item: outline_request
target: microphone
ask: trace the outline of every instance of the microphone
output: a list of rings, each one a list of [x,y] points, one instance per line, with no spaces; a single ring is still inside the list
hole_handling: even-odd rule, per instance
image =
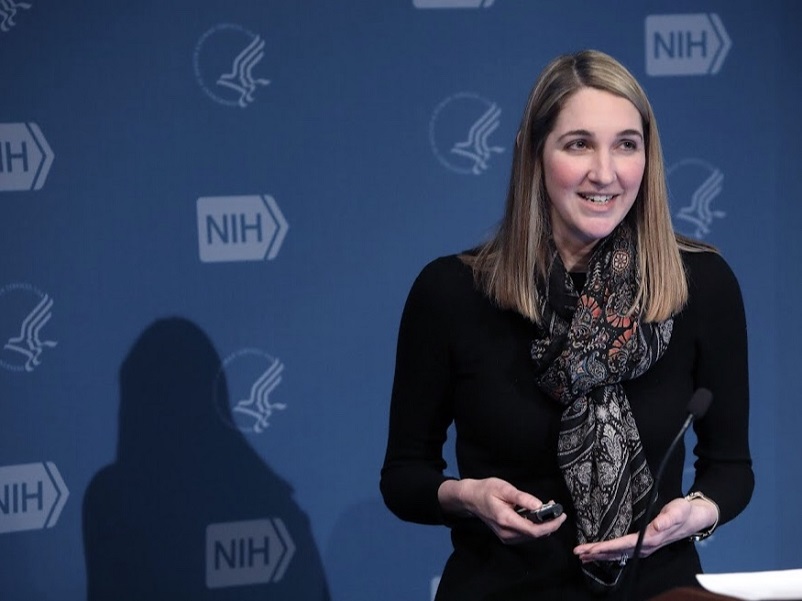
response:
[[[687,409],[688,414],[681,428],[667,449],[660,464],[654,480],[652,489],[643,518],[643,523],[639,530],[637,541],[633,553],[632,560],[629,564],[629,577],[626,584],[626,589],[623,598],[628,600],[636,578],[639,556],[646,530],[652,518],[652,514],[657,500],[659,484],[669,458],[693,421],[704,416],[712,401],[712,392],[705,388],[699,388],[693,394],[688,404]]]

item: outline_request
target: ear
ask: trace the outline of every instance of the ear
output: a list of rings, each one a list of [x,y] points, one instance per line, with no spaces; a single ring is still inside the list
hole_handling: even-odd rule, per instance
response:
[[[516,147],[519,148],[521,147],[521,137],[522,133],[520,130],[517,132],[516,139]]]

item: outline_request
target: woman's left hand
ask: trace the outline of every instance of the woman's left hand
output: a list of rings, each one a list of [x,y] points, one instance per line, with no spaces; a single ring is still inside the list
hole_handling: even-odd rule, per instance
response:
[[[676,541],[689,538],[690,536],[711,526],[717,518],[717,509],[709,502],[701,499],[689,501],[684,498],[677,498],[666,504],[660,512],[647,526],[639,556],[647,557],[660,548]],[[575,547],[574,552],[582,563],[597,561],[618,561],[632,557],[638,536],[638,532],[621,537],[601,542],[586,543]]]

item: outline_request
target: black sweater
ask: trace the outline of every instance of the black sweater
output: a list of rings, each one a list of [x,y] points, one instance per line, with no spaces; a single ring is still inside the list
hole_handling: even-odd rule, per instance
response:
[[[556,461],[561,407],[536,388],[529,350],[535,327],[518,313],[499,309],[475,286],[470,269],[454,255],[434,260],[418,275],[407,300],[399,331],[388,445],[380,485],[386,504],[400,519],[427,524],[446,524],[451,528],[454,551],[444,571],[437,599],[467,601],[483,599],[594,599],[582,582],[579,562],[571,552],[576,542],[571,500]],[[719,254],[683,253],[690,289],[689,304],[676,316],[671,341],[666,353],[644,376],[624,383],[652,474],[684,420],[693,390],[703,386],[713,391],[713,403],[704,418],[696,422],[695,477],[691,490],[701,491],[719,503],[721,524],[733,519],[748,504],[754,484],[748,442],[748,388],[746,325],[740,290],[735,276]],[[460,478],[499,477],[545,501],[553,498],[564,506],[569,518],[553,536],[518,545],[503,545],[478,518],[452,518],[441,511],[436,492],[446,477],[442,448],[451,422],[456,426],[456,452]],[[677,586],[692,585],[701,568],[693,543],[682,541],[665,547],[641,562],[637,598],[646,598]],[[683,495],[682,480],[685,450],[681,447],[668,463],[659,491],[658,506]]]

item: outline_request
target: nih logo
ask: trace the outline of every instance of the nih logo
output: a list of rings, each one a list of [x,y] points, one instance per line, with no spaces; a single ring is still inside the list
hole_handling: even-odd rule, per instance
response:
[[[646,73],[651,76],[705,75],[718,73],[732,45],[731,41],[718,15],[713,14],[648,15],[645,21],[646,53]]]
[[[50,462],[0,467],[0,533],[51,528],[56,524],[69,496],[69,492],[55,464]]]
[[[54,154],[37,124],[33,123],[0,123],[0,191],[20,191],[39,190],[43,187],[54,158]]]
[[[244,585],[274,583],[281,581],[296,551],[295,545],[286,527],[280,518],[209,524],[206,531],[206,584],[209,589]]]
[[[197,200],[197,219],[199,254],[201,262],[219,262],[272,260],[277,256],[289,227],[275,200],[269,195],[248,195],[244,196],[202,197]]]

